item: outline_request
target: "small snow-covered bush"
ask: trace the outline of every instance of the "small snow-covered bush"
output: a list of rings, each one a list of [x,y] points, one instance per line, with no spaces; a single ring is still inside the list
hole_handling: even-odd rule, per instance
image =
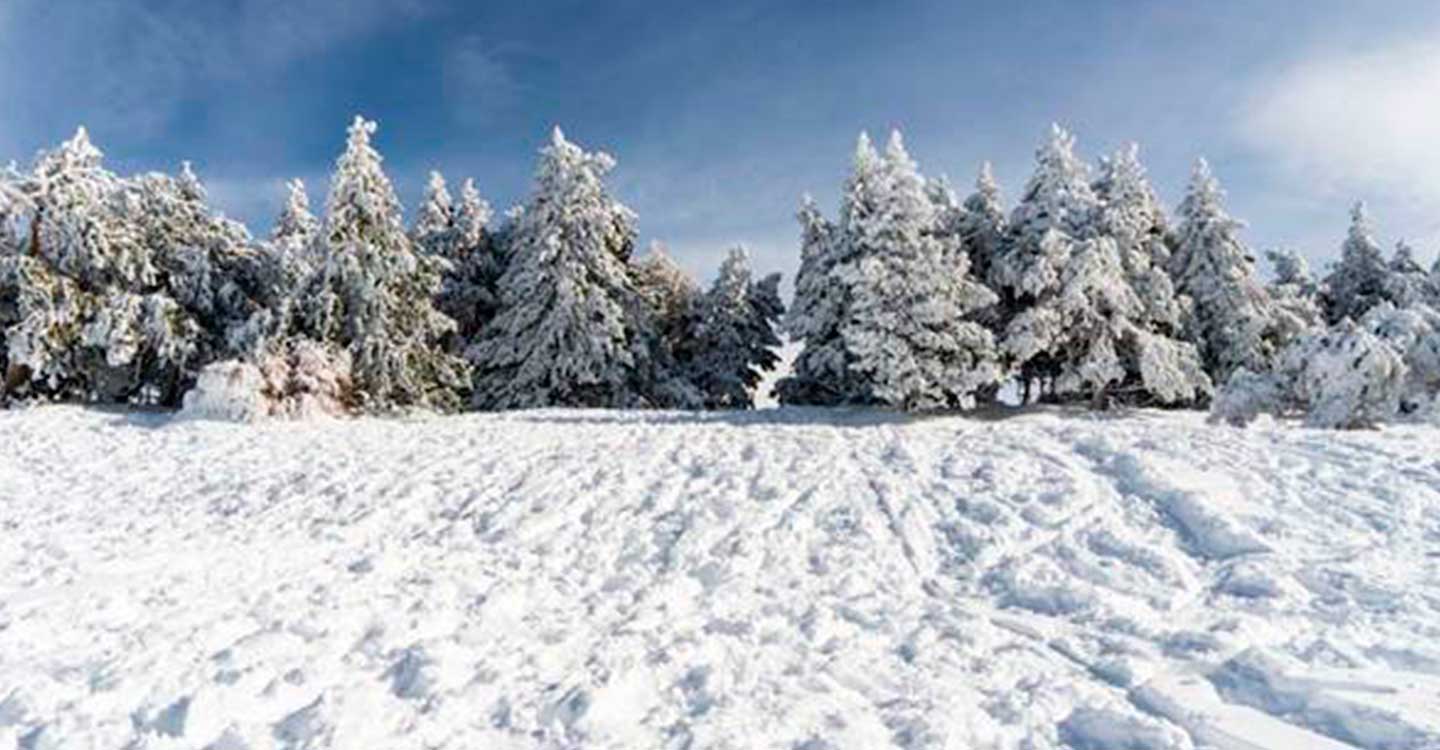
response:
[[[193,388],[184,395],[182,415],[190,418],[240,422],[257,421],[269,415],[268,403],[264,391],[264,377],[255,365],[237,360],[230,360],[211,364],[202,369]]]
[[[1281,415],[1303,413],[1307,426],[1346,429],[1373,427],[1398,415],[1409,372],[1401,352],[1379,336],[1347,319],[1326,331],[1300,338],[1284,351],[1274,371],[1261,373],[1238,369],[1212,404],[1211,421],[1243,426],[1262,413]]]
[[[195,387],[185,395],[183,415],[193,418],[248,422],[270,418],[295,419],[345,416],[353,411],[356,397],[352,380],[350,360],[346,352],[307,340],[296,339],[258,357],[256,362],[232,360],[211,364],[201,371]]]
[[[1401,414],[1414,417],[1433,417],[1440,415],[1436,402],[1440,392],[1440,313],[1433,308],[1421,305],[1399,308],[1389,303],[1381,303],[1366,314],[1359,323],[1362,327],[1389,345],[1402,359],[1406,368],[1406,376],[1399,408]]]
[[[1307,339],[1287,351],[1285,367],[1296,374],[1295,391],[1306,407],[1306,423],[1312,426],[1346,429],[1372,427],[1398,413],[1400,399],[1404,389],[1407,369],[1401,356],[1387,343],[1367,330],[1347,320],[1324,333]]]
[[[1224,423],[1239,427],[1246,426],[1262,414],[1282,415],[1303,410],[1303,406],[1295,402],[1284,378],[1279,373],[1258,373],[1242,367],[1234,372],[1225,386],[1216,394],[1211,406],[1209,421],[1213,423]]]

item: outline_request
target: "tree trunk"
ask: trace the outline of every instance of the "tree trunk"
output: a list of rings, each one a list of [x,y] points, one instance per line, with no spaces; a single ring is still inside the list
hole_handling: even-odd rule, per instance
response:
[[[1108,396],[1108,388],[1104,384],[1095,389],[1092,399],[1092,409],[1099,411],[1104,411],[1108,410],[1109,401]]]

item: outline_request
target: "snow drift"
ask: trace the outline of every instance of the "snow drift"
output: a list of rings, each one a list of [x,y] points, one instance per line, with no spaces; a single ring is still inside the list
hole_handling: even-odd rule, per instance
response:
[[[1037,410],[1013,417],[906,420],[873,413],[775,410],[738,415],[545,411],[423,419],[241,425],[58,407],[0,413],[0,734],[0,747],[267,748],[1219,748],[1431,748],[1440,746],[1440,470],[1434,428],[1407,426],[1354,435],[1261,425],[1245,431],[1203,426],[1203,415],[1141,412],[1122,418]]]

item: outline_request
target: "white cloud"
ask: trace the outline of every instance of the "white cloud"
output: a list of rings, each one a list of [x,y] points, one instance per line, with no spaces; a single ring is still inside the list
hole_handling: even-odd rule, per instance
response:
[[[1411,208],[1434,207],[1440,200],[1440,38],[1358,53],[1345,51],[1316,53],[1256,82],[1237,123],[1245,143],[1279,162],[1312,193],[1385,199]]]
[[[514,105],[519,94],[519,85],[504,57],[515,52],[513,44],[510,48],[492,44],[477,36],[469,36],[450,46],[444,56],[444,82],[446,95],[454,114],[468,124],[486,124]]]

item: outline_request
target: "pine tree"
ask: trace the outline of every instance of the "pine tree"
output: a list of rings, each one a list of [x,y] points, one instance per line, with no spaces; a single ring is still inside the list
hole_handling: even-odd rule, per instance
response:
[[[841,219],[825,257],[812,259],[829,265],[825,280],[810,278],[815,269],[802,267],[805,286],[820,285],[822,299],[833,294],[840,305],[825,309],[808,300],[800,321],[807,349],[800,358],[824,364],[832,380],[809,386],[826,400],[920,410],[973,405],[975,392],[998,379],[995,346],[989,331],[971,319],[975,312],[995,302],[994,294],[968,277],[968,261],[955,233],[945,231],[940,210],[898,133],[894,133],[882,158],[863,134],[859,140],[853,169],[842,200]],[[782,398],[804,395],[802,380],[781,392]]]
[[[311,211],[309,200],[303,180],[295,179],[286,183],[286,200],[272,230],[271,241],[276,245],[286,248],[287,253],[299,257],[304,257],[309,252],[313,242],[320,232],[321,224]]]
[[[457,240],[455,229],[456,211],[444,178],[438,171],[431,171],[424,198],[419,209],[411,234],[417,250],[437,256],[448,258],[451,254],[449,246]]]
[[[1400,241],[1387,265],[1384,296],[1396,306],[1402,308],[1418,306],[1440,306],[1440,291],[1431,275],[1425,271],[1416,259],[1413,248],[1404,241]]]
[[[1325,280],[1325,310],[1327,321],[1333,324],[1347,317],[1357,321],[1371,308],[1388,299],[1386,284],[1389,274],[1380,246],[1375,240],[1367,208],[1364,202],[1356,202],[1351,211],[1351,223],[1346,240],[1343,244],[1341,258],[1332,268]]]
[[[1000,317],[1004,331],[1003,346],[1014,367],[1018,369],[1027,400],[1034,384],[1053,386],[1062,365],[1056,357],[1056,342],[1063,331],[1063,322],[1056,315],[1037,306],[1041,299],[1058,296],[1067,265],[1081,244],[1095,236],[1095,218],[1098,202],[1088,181],[1088,168],[1074,153],[1075,140],[1071,134],[1055,124],[1048,139],[1036,153],[1037,167],[1010,218],[1008,236],[990,268],[990,285],[1001,294]]]
[[[460,351],[477,337],[480,331],[495,315],[499,304],[496,286],[503,270],[500,243],[490,232],[488,226],[492,216],[491,207],[481,196],[472,179],[467,179],[462,186],[460,203],[454,209],[454,219],[450,239],[443,244],[445,258],[448,262],[437,303],[438,308],[458,324],[449,349]]]
[[[1311,333],[1324,326],[1323,315],[1320,308],[1319,287],[1305,258],[1293,249],[1267,250],[1267,257],[1274,270],[1274,279],[1268,287],[1268,292],[1274,304],[1275,326],[1281,333],[1280,339],[1286,341]]]
[[[280,315],[288,315],[288,306],[298,286],[323,260],[323,243],[319,243],[321,224],[311,211],[309,199],[303,181],[295,179],[286,183],[286,200],[273,226],[267,248],[273,262],[280,274],[279,289],[286,308]]]
[[[273,269],[242,226],[217,215],[208,207],[205,187],[187,163],[176,177],[155,173],[124,179],[104,169],[101,155],[82,130],[56,150],[42,155],[28,174],[11,173],[11,192],[20,198],[26,235],[0,271],[0,325],[5,328],[7,369],[6,390],[13,394],[41,398],[174,405],[203,365],[235,352],[237,336],[251,318],[275,302]]]
[[[375,412],[411,407],[447,410],[459,406],[467,378],[464,362],[440,350],[440,341],[456,324],[435,309],[431,301],[439,290],[443,262],[415,251],[402,223],[401,206],[370,139],[377,126],[357,116],[349,131],[346,150],[338,160],[328,196],[323,234],[324,262],[302,290],[297,332],[320,342],[334,343],[351,355],[355,385],[363,408]]]
[[[968,262],[957,236],[937,231],[939,218],[933,201],[926,196],[924,181],[897,131],[892,134],[876,180],[857,179],[842,206],[842,228],[851,251],[834,272],[849,289],[850,304],[841,335],[855,360],[851,367],[864,382],[863,398],[910,411],[972,405],[975,391],[998,380],[997,354],[991,333],[969,318],[976,312],[995,303],[995,295],[968,276]]]
[[[1181,222],[1177,232],[1176,249],[1170,260],[1170,270],[1177,291],[1194,301],[1193,335],[1212,381],[1223,384],[1237,368],[1245,367],[1260,373],[1268,369],[1269,360],[1280,343],[1274,321],[1274,306],[1266,290],[1257,277],[1252,256],[1238,236],[1245,224],[1229,216],[1223,206],[1224,194],[1204,159],[1197,161],[1186,197],[1179,208]]]
[[[500,281],[501,309],[468,354],[477,367],[475,403],[479,408],[500,409],[563,406],[620,408],[694,405],[699,400],[694,388],[677,375],[627,263],[634,241],[634,214],[609,195],[602,180],[615,161],[604,153],[588,153],[566,140],[557,127],[541,156],[534,192],[510,239],[509,263]]]
[[[963,203],[963,212],[960,217],[960,232],[969,261],[969,271],[975,278],[983,281],[991,278],[992,267],[1003,246],[1008,227],[1001,190],[995,179],[989,162],[984,162],[981,167],[975,183],[975,191]]]
[[[121,180],[103,168],[101,156],[82,126],[74,137],[53,151],[42,153],[28,173],[11,172],[11,220],[24,228],[24,236],[17,238],[17,253],[0,257],[0,318],[6,346],[5,390],[9,397],[36,397],[87,401],[107,399],[109,393],[98,394],[92,373],[108,359],[104,339],[89,335],[107,291],[120,275],[152,277],[147,254],[138,258],[141,247],[116,219],[113,209]]]
[[[729,252],[712,287],[698,301],[696,319],[691,333],[693,358],[684,363],[691,380],[701,392],[707,408],[748,409],[754,406],[754,391],[764,372],[774,368],[779,359],[776,349],[781,344],[774,330],[783,312],[778,293],[779,275],[775,274],[757,283],[752,279],[747,250],[737,246]]]
[[[1184,340],[1184,325],[1190,314],[1190,300],[1177,294],[1163,264],[1169,260],[1167,241],[1169,234],[1165,213],[1139,159],[1137,146],[1132,144],[1103,160],[1094,188],[1098,202],[1097,231],[1114,242],[1124,278],[1104,282],[1126,284],[1134,297],[1134,307],[1110,306],[1110,327],[1119,337],[1117,349],[1125,373],[1116,397],[1131,403],[1189,403],[1209,392],[1209,383],[1194,346]]]
[[[681,364],[693,357],[697,345],[692,337],[697,321],[702,293],[694,279],[674,261],[663,243],[656,241],[651,243],[648,253],[631,264],[637,291],[648,305],[663,343]]]
[[[844,291],[831,275],[837,257],[838,229],[823,216],[810,196],[806,195],[796,216],[801,226],[801,262],[796,276],[793,303],[785,318],[784,328],[791,340],[804,344],[793,365],[792,373],[777,384],[776,393],[782,404],[829,405],[839,403],[848,389],[843,383],[848,376],[847,365],[839,331],[841,305],[844,301]]]

